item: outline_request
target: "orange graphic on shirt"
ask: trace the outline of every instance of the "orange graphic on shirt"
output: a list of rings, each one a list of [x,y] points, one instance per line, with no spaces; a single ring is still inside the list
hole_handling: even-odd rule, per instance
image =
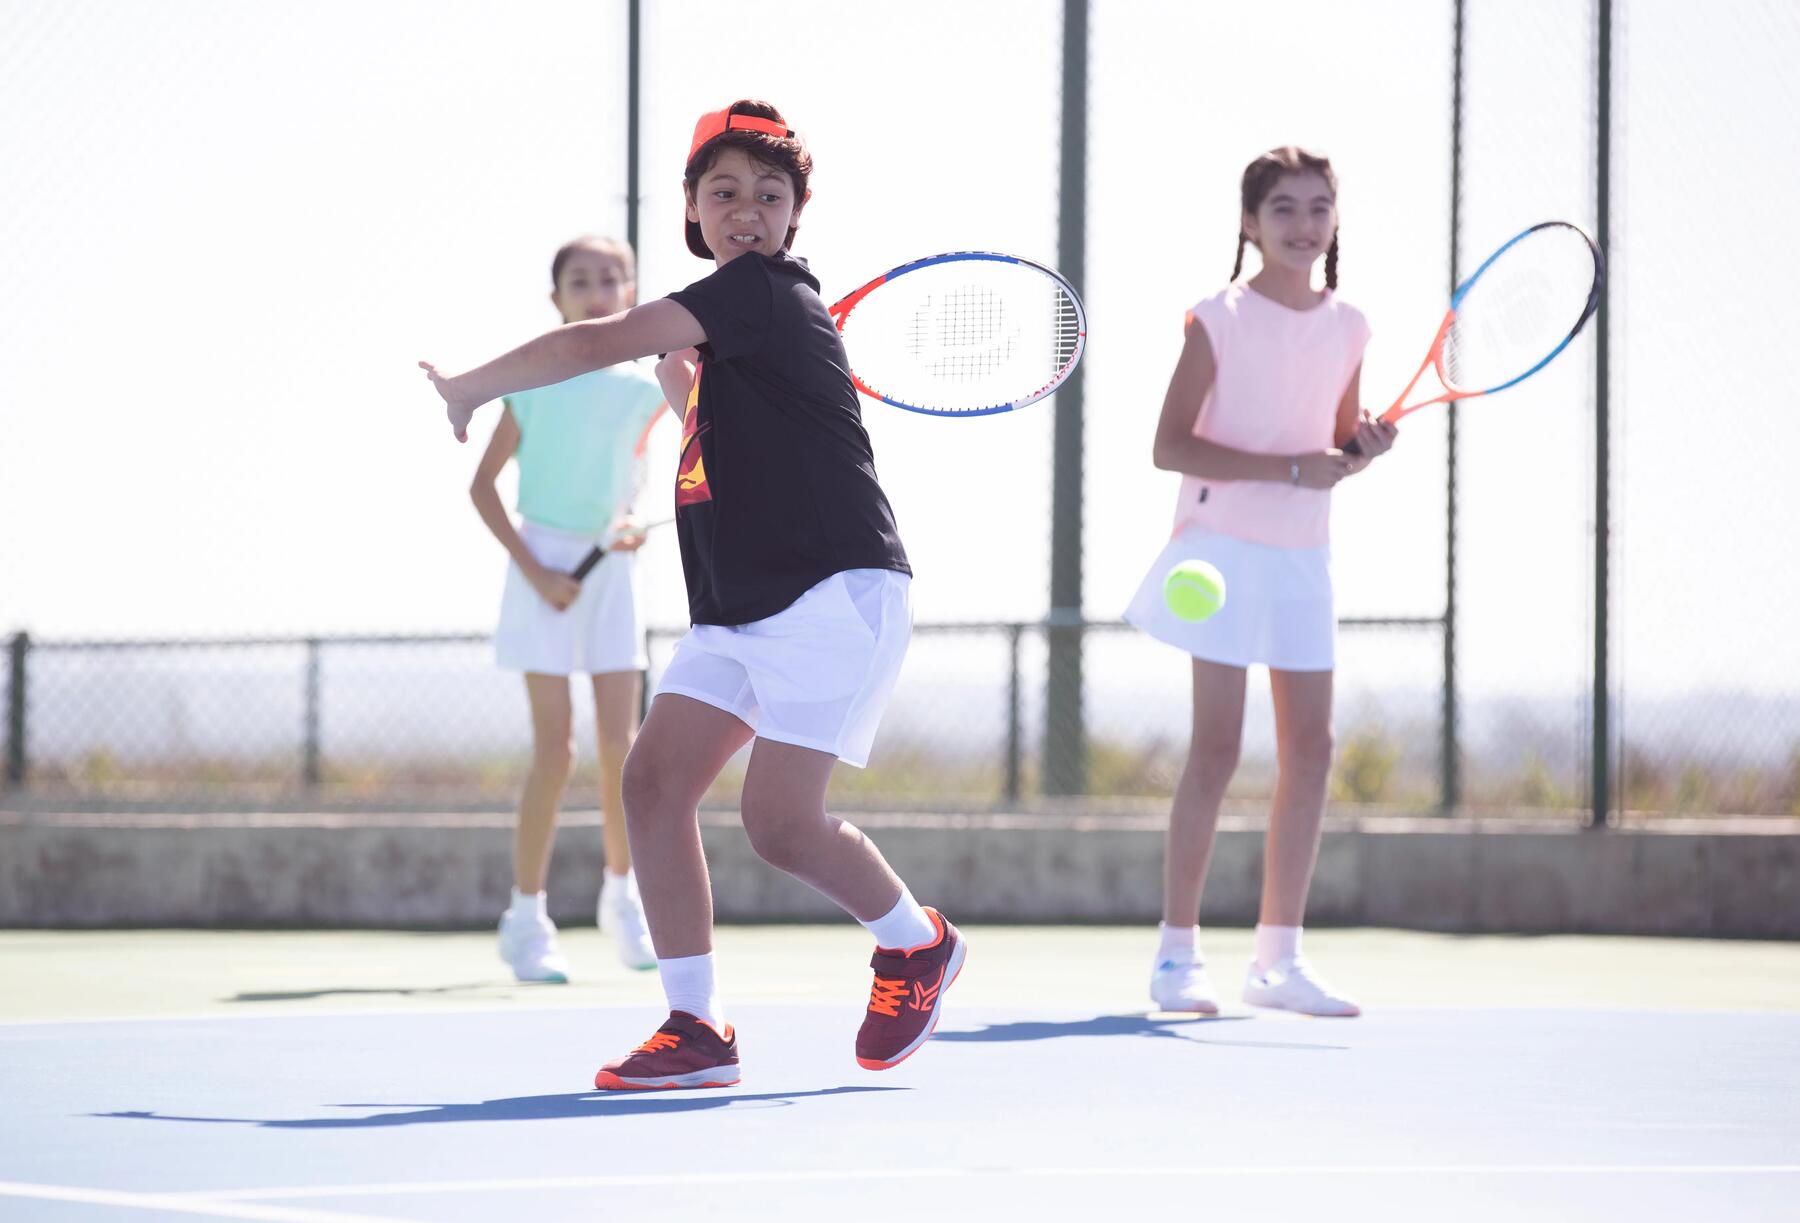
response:
[[[707,481],[700,442],[701,430],[696,427],[697,410],[700,382],[704,365],[696,369],[685,407],[682,442],[675,495],[675,503],[678,507],[709,501],[712,497]]]

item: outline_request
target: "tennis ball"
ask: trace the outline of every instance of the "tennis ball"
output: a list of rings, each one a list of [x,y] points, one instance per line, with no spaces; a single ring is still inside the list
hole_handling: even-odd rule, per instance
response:
[[[1203,560],[1187,560],[1176,565],[1167,575],[1164,587],[1165,601],[1172,612],[1181,619],[1196,622],[1204,620],[1216,613],[1224,604],[1226,596],[1226,581],[1217,568]]]

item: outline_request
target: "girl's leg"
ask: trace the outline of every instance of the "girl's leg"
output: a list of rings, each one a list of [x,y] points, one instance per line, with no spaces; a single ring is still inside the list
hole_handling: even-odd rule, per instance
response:
[[[1276,726],[1279,773],[1266,845],[1260,922],[1267,926],[1300,927],[1318,852],[1324,806],[1333,753],[1332,708],[1333,671],[1294,672],[1270,670]]]
[[[752,846],[764,860],[813,887],[863,923],[873,922],[891,912],[905,889],[875,845],[860,830],[826,812],[824,798],[836,757],[820,751],[761,738],[754,747],[742,794],[742,819]]]
[[[637,670],[597,674],[592,677],[594,692],[601,781],[600,796],[606,868],[609,874],[622,877],[631,870],[629,843],[621,796],[621,782],[625,760],[637,731],[643,677]]]
[[[697,820],[698,802],[730,758],[753,735],[750,727],[734,716],[701,701],[667,692],[656,697],[625,761],[620,785],[632,857],[659,961],[711,953],[712,896]]]
[[[1191,928],[1198,923],[1200,899],[1218,824],[1220,805],[1239,758],[1245,696],[1245,668],[1193,659],[1193,721],[1189,756],[1174,793],[1165,854],[1163,923],[1168,927]]]
[[[526,895],[544,891],[559,806],[572,769],[574,756],[571,703],[568,681],[565,676],[526,672],[525,679],[533,727],[533,755],[519,807],[515,838],[515,888]]]

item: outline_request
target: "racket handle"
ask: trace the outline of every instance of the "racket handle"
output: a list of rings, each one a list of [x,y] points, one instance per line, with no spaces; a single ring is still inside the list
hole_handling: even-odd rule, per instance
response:
[[[570,575],[578,582],[584,579],[600,562],[604,557],[604,550],[596,545],[586,554]]]
[[[1351,438],[1340,448],[1345,455],[1359,456],[1363,453],[1359,444],[1355,438]]]

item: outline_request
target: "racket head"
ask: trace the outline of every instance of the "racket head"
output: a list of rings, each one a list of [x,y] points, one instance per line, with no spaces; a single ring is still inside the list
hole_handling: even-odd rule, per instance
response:
[[[1079,295],[1057,271],[1030,260],[993,252],[950,252],[906,263],[869,282],[830,308],[849,354],[852,378],[860,392],[898,408],[932,415],[961,417],[987,415],[1022,408],[1051,394],[1070,378],[1085,351],[1086,317]]]
[[[1455,397],[1491,394],[1515,385],[1545,367],[1573,341],[1598,308],[1606,270],[1600,250],[1580,227],[1560,220],[1534,224],[1498,248],[1456,289],[1451,301],[1451,317],[1437,351],[1437,373]]]

